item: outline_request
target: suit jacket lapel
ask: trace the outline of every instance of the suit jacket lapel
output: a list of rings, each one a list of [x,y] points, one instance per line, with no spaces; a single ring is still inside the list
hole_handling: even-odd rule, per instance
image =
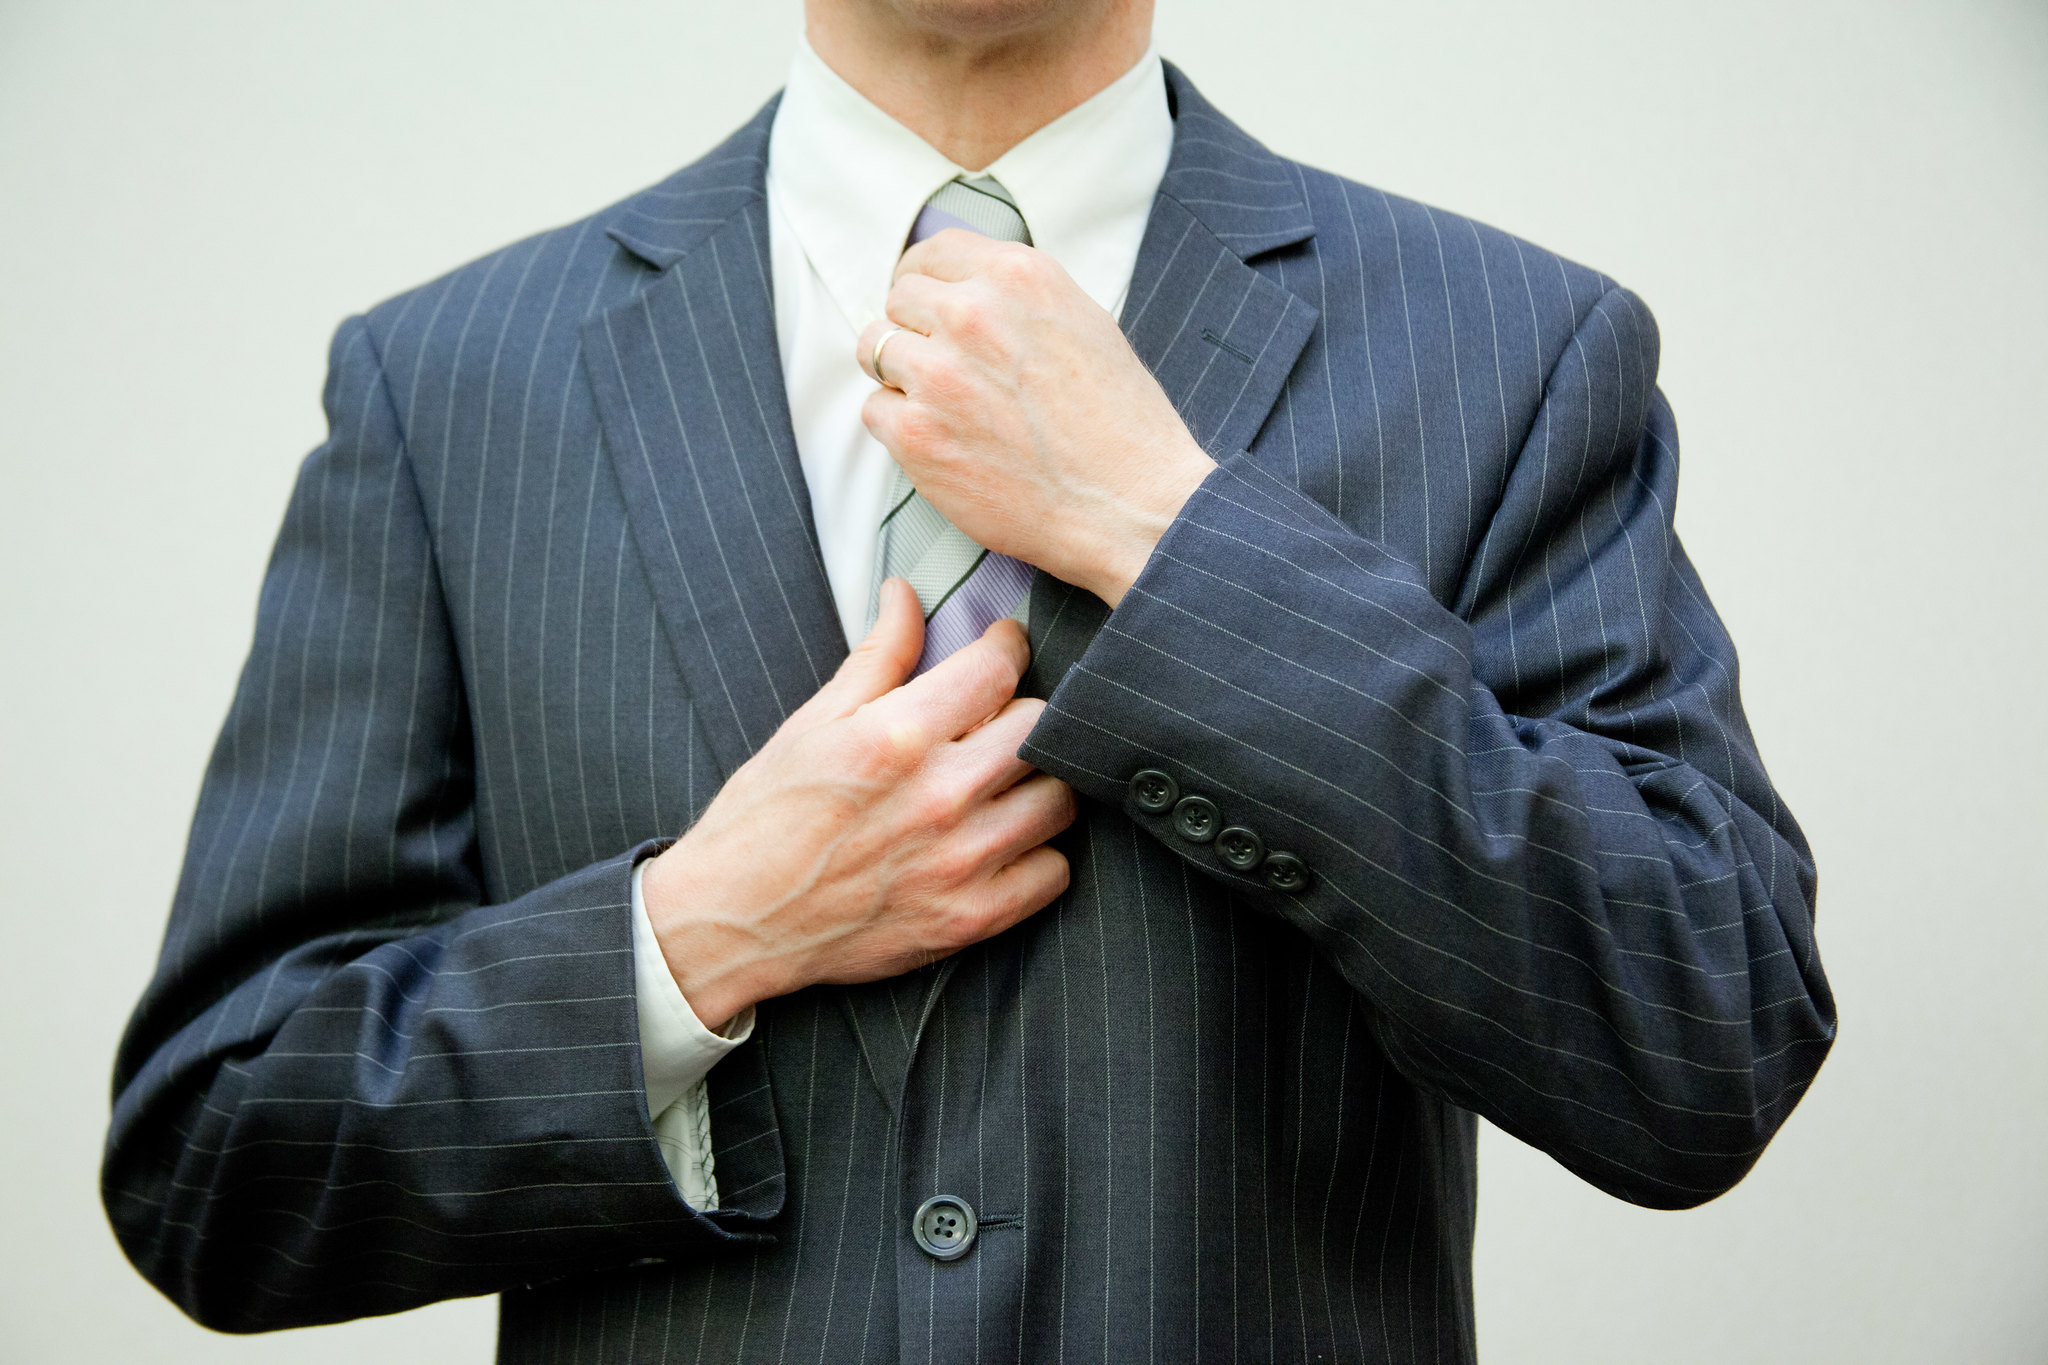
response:
[[[621,245],[662,273],[639,295],[584,325],[584,355],[610,454],[626,498],[632,532],[665,626],[715,752],[729,774],[829,677],[847,652],[823,569],[784,392],[774,329],[763,187],[772,104],[714,153],[626,205],[609,232]],[[1176,118],[1174,152],[1147,225],[1122,320],[1125,333],[1205,449],[1222,459],[1247,446],[1262,425],[1316,321],[1317,312],[1246,262],[1305,240],[1314,228],[1289,167],[1216,113],[1170,64],[1166,76]],[[926,1018],[953,968],[951,959],[929,970],[839,993],[878,1087],[894,1111]],[[1045,697],[1086,648],[1108,613],[1098,598],[1040,572],[1032,594],[1033,661],[1022,691]]]
[[[1318,319],[1317,311],[1249,263],[1253,258],[1303,242],[1315,229],[1291,168],[1215,111],[1177,68],[1167,64],[1167,82],[1176,120],[1174,152],[1150,214],[1121,321],[1133,348],[1158,379],[1196,439],[1219,461],[1246,447],[1261,428]],[[1041,572],[1034,578],[1030,614],[1033,654],[1025,691],[1048,697],[1106,620],[1109,608],[1093,595]]]
[[[609,235],[659,274],[642,293],[584,325],[584,354],[609,452],[627,503],[632,534],[684,677],[724,770],[730,775],[835,670],[847,652],[821,560],[808,491],[798,460],[775,336],[763,186],[773,103],[719,150],[628,204]],[[934,968],[837,992],[870,1070],[893,1112],[924,1015],[953,968],[949,961]]]
[[[611,459],[624,492],[633,539],[713,751],[729,774],[832,674],[847,651],[823,568],[782,382],[769,276],[763,173],[771,106],[723,147],[634,202],[611,231],[615,240],[663,272],[637,296],[584,324],[584,355]]]

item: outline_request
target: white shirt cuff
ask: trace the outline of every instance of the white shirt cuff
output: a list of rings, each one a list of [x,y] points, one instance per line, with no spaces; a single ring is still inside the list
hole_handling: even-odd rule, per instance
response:
[[[756,1012],[750,1005],[716,1033],[703,1025],[679,989],[661,951],[641,891],[645,862],[635,867],[631,882],[634,963],[643,1073],[648,1111],[666,1162],[686,1202],[703,1211],[718,1206],[712,1154],[710,1148],[708,1094],[703,1080],[714,1065],[751,1036]]]

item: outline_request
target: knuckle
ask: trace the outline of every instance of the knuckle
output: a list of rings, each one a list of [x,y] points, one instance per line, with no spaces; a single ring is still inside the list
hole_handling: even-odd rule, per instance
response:
[[[1044,710],[1044,702],[1039,699],[1013,696],[1003,704],[989,724],[991,730],[1014,742],[1010,746],[1013,750],[1036,725]]]
[[[1012,287],[1028,283],[1036,277],[1038,254],[1020,246],[1007,245],[995,254],[988,271],[998,282]]]
[[[846,770],[857,779],[864,781],[884,779],[891,775],[894,767],[894,757],[876,732],[863,729],[849,737],[843,761]]]
[[[977,640],[959,650],[945,662],[958,664],[954,671],[955,685],[964,696],[977,699],[992,694],[1002,685],[1000,672],[1001,662],[996,650],[990,647],[986,640]]]
[[[895,415],[894,432],[900,449],[916,453],[928,451],[938,443],[941,433],[941,425],[935,413],[927,406],[914,402],[905,402]]]
[[[977,904],[967,915],[967,926],[971,936],[968,942],[980,942],[997,934],[1016,918],[1013,910],[998,900],[988,900]]]
[[[950,953],[977,943],[987,937],[991,928],[991,917],[983,907],[957,901],[948,911],[937,928],[938,947],[945,953]]]
[[[981,865],[973,850],[949,844],[935,851],[929,860],[929,869],[942,885],[950,889],[961,887],[971,881]]]
[[[844,735],[845,752],[843,760],[855,775],[870,780],[896,780],[920,760],[929,743],[920,726],[913,722],[890,719],[877,712],[870,704],[856,712]]]
[[[1006,648],[999,640],[984,638],[976,642],[976,682],[987,691],[1006,697],[1012,696],[1022,677],[1024,666],[1014,649]]]
[[[984,634],[957,652],[969,677],[964,680],[975,686],[998,685],[1011,681],[1018,672],[1012,652],[1004,647],[999,636]]]
[[[989,313],[987,307],[977,298],[964,294],[948,304],[948,315],[945,320],[947,329],[956,339],[969,344],[978,343],[986,338],[989,327]]]
[[[972,802],[972,789],[962,781],[951,777],[923,782],[913,800],[911,808],[913,820],[922,828],[937,831],[950,831],[962,821]],[[948,848],[937,851],[934,856],[934,867],[943,867],[952,859],[959,856],[959,851]]]
[[[960,398],[965,387],[965,375],[959,364],[951,358],[935,358],[927,365],[923,378],[926,389],[934,396],[943,401]]]

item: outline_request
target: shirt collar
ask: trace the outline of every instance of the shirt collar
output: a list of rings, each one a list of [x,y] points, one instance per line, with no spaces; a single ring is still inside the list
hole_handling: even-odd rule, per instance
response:
[[[767,178],[770,193],[847,323],[856,330],[881,314],[894,268],[915,217],[932,192],[964,170],[876,106],[830,69],[801,36],[770,137]],[[986,168],[1013,195],[1038,247],[1057,259],[1090,297],[1113,312],[1121,305],[1152,202],[1171,154],[1173,131],[1157,49],[1150,49],[1129,71],[1085,102],[1033,133]]]

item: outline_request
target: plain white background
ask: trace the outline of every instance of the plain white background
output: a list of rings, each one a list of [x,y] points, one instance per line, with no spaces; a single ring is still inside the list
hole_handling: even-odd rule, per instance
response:
[[[2048,892],[2043,873],[2043,493],[2048,490],[2048,11],[2035,0],[1728,0],[1710,7],[1640,0],[1403,4],[1333,0],[1162,0],[1162,44],[1225,110],[1285,153],[1512,229],[1634,285],[1663,322],[1665,379],[1686,441],[1680,527],[1742,649],[1746,703],[1777,781],[1814,842],[1822,869],[1821,942],[1843,1016],[1840,1043],[1808,1100],[1744,1186],[1701,1212],[1656,1215],[1613,1202],[1493,1132],[1483,1149],[1478,1284],[1482,1356],[1493,1362],[2037,1362],[2048,1358]],[[189,1325],[125,1266],[98,1210],[95,1183],[115,1037],[152,964],[201,767],[247,644],[259,574],[299,457],[318,440],[325,339],[340,317],[527,232],[582,215],[696,157],[776,88],[798,20],[796,3],[245,0],[0,0],[0,905],[0,1360],[463,1362],[490,1356],[491,1301],[248,1342]]]

